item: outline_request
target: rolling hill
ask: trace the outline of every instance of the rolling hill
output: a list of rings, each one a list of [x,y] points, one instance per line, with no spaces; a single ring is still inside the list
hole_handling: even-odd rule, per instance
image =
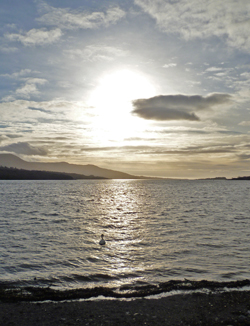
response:
[[[52,163],[38,162],[28,162],[12,154],[0,154],[0,166],[7,167],[13,167],[18,169],[46,171],[58,172],[69,173],[82,174],[86,176],[93,176],[106,178],[113,179],[149,179],[148,177],[144,177],[136,176],[121,172],[113,170],[106,169],[93,165],[84,165],[70,164],[66,162],[56,162]]]

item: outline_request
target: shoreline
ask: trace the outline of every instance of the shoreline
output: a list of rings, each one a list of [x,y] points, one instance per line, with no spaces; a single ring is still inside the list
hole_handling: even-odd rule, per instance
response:
[[[87,325],[97,326],[106,325],[164,325],[168,326],[173,325],[193,325],[250,325],[250,291],[230,291],[232,292],[212,293],[207,293],[178,294],[158,299],[137,299],[129,301],[113,300],[76,301],[56,302],[28,302],[0,303],[0,325],[34,326]]]
[[[167,295],[184,294],[191,294],[195,292],[214,293],[230,291],[250,291],[250,279],[234,281],[226,281],[222,282],[202,280],[196,281],[185,279],[183,280],[169,280],[169,281],[157,284],[151,284],[135,286],[124,285],[118,288],[97,286],[92,288],[84,288],[66,289],[62,290],[53,288],[49,286],[45,287],[41,287],[36,285],[22,286],[18,287],[13,284],[4,283],[0,285],[0,302],[11,303],[24,301],[25,302],[44,302],[47,300],[55,301],[56,302],[70,300],[92,299],[100,297],[111,299],[137,299],[149,297],[153,299],[157,296],[161,298],[164,293]]]

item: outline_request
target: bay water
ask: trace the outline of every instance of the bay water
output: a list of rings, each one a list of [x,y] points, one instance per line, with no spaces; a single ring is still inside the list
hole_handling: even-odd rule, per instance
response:
[[[0,285],[15,287],[29,286],[34,287],[49,287],[63,291],[64,289],[121,288],[133,289],[139,286],[156,285],[175,280],[191,280],[197,282],[203,280],[221,282],[237,281],[250,279],[250,182],[233,180],[74,180],[70,181],[0,181]],[[100,235],[104,233],[105,246],[99,246]]]

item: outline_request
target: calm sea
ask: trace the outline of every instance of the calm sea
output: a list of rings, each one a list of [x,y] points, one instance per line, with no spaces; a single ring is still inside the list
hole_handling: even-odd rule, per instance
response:
[[[0,285],[6,288],[11,287],[19,288],[27,286],[39,288],[48,287],[62,291],[68,290],[101,288],[124,289],[131,291],[153,285],[158,287],[162,284],[171,281],[189,280],[198,282],[202,280],[221,282],[236,281],[250,279],[250,182],[222,180],[211,181],[127,180],[80,180],[76,181],[0,181]],[[100,234],[104,234],[106,246],[99,246]]]

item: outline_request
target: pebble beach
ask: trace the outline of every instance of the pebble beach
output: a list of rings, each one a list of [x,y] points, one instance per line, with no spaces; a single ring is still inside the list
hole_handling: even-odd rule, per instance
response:
[[[41,302],[28,302],[0,303],[0,325],[9,326],[37,326],[90,325],[94,326],[115,325],[187,325],[214,325],[250,325],[250,291],[232,291],[231,292],[204,294],[206,293],[198,293],[174,295],[159,299],[136,299],[131,301],[113,300],[76,301],[53,302],[49,301]]]

